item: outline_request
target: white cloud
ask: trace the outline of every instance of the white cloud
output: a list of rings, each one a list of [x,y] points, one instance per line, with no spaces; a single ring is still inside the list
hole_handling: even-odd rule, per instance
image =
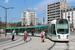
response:
[[[41,2],[37,3],[34,7],[42,8],[46,8],[46,5],[49,4],[60,1],[61,0],[42,0]],[[75,0],[66,0],[68,4],[69,3],[74,2]]]
[[[8,3],[9,0],[6,0],[3,2]]]

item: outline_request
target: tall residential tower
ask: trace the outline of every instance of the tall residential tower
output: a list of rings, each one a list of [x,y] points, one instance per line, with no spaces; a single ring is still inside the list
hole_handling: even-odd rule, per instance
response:
[[[25,25],[27,26],[28,24],[29,26],[32,21],[33,25],[36,25],[36,12],[35,12],[25,11],[27,12],[23,12],[22,15],[22,26]]]
[[[47,23],[51,23],[49,22],[55,19],[61,19],[62,17],[62,10],[65,9],[69,8],[68,5],[69,4],[65,2],[67,1],[65,0],[66,1],[62,0],[61,1],[50,4],[47,5]]]

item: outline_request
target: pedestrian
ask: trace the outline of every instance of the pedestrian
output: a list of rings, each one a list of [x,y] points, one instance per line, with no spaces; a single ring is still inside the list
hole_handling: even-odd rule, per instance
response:
[[[0,32],[0,37],[1,35],[1,30]]]
[[[47,38],[47,31],[45,31],[45,38]]]
[[[43,42],[44,38],[44,34],[42,29],[41,34],[41,42]]]
[[[27,38],[28,34],[27,29],[24,33],[24,42]]]
[[[15,31],[16,30],[13,30],[12,35],[12,41],[16,41],[14,39]]]
[[[45,35],[45,30],[43,30],[43,34],[44,38],[43,36],[43,41],[44,43]]]
[[[34,36],[34,31],[32,29],[31,34],[32,32],[32,36]]]

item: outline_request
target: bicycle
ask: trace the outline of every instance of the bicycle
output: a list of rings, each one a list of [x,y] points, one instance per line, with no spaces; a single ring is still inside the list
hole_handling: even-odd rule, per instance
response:
[[[24,40],[26,43],[27,39],[27,35],[24,35]]]

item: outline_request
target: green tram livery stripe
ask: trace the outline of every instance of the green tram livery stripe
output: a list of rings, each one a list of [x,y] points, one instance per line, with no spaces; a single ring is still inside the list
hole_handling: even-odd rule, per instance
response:
[[[10,32],[6,34],[12,34]],[[17,33],[20,34],[25,34],[21,32],[22,33]],[[36,34],[41,34],[39,33],[33,33]],[[29,34],[31,34],[30,32]],[[15,32],[15,34],[16,34],[16,33]]]

